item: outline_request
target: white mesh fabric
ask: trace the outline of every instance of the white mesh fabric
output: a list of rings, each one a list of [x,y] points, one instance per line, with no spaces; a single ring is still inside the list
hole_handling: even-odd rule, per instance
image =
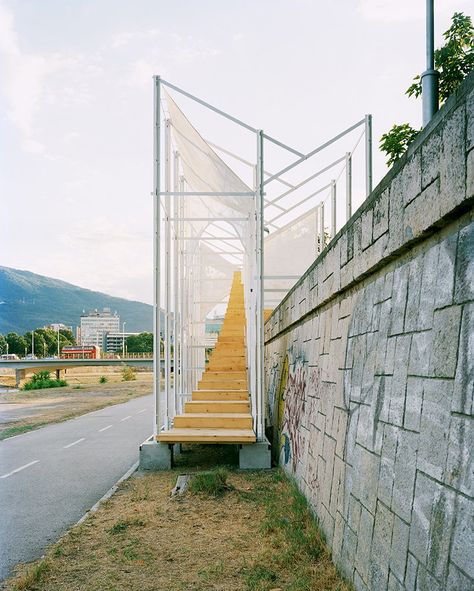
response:
[[[267,236],[264,242],[264,270],[265,276],[301,276],[313,262],[317,256],[316,252],[317,212],[316,208]],[[282,300],[288,290],[293,286],[297,279],[271,279],[264,282],[265,289],[280,289],[285,290],[280,292],[265,292],[265,299],[269,308],[275,308],[278,302],[269,300]]]

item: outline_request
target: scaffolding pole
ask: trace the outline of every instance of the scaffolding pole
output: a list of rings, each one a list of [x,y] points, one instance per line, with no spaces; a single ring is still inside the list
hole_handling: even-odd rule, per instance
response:
[[[161,96],[161,84],[159,76],[154,76],[154,135],[153,139],[154,151],[154,185],[153,208],[154,241],[153,254],[153,267],[154,271],[153,284],[153,313],[154,329],[153,333],[154,347],[153,374],[154,404],[154,418],[153,431],[155,438],[161,429],[160,411],[161,378],[160,331],[161,333],[160,320],[160,285],[161,281],[160,274],[160,263],[161,251],[160,244],[161,208],[160,204],[161,160],[161,114],[160,110]]]

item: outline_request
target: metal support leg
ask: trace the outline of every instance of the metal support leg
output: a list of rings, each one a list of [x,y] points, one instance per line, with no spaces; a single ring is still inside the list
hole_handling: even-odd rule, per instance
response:
[[[154,275],[153,282],[153,293],[154,355],[153,367],[154,407],[154,419],[153,430],[155,437],[161,428],[160,411],[161,378],[160,371],[161,354],[160,349],[160,264],[161,249],[160,248],[160,234],[161,218],[160,205],[161,153],[161,124],[160,101],[161,87],[160,76],[154,77],[154,185],[153,208],[154,237],[153,260]]]
[[[365,149],[366,171],[366,196],[370,195],[372,191],[372,115],[369,114],[365,116]]]
[[[345,168],[346,174],[346,221],[348,221],[352,215],[352,155],[349,151],[346,155],[346,164]]]
[[[331,240],[336,234],[336,181],[331,179]]]

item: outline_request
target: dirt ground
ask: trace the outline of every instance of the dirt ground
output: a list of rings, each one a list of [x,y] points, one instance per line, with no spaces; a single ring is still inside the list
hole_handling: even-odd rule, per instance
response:
[[[94,376],[90,372],[86,374],[74,374],[78,382],[67,379],[71,384],[67,387],[39,390],[0,392],[0,440],[15,435],[31,430],[50,423],[63,421],[114,404],[122,403],[137,397],[152,393],[151,373],[136,373],[136,381],[122,382],[120,373],[113,376],[107,375],[108,382],[104,384],[99,384],[99,378],[102,374]]]
[[[20,567],[16,577],[7,582],[5,588],[9,591],[28,589],[39,591],[245,591],[349,591],[350,587],[337,574],[314,520],[301,495],[279,470],[249,473],[238,472],[231,465],[228,475],[229,490],[219,497],[187,492],[181,496],[169,497],[179,473],[188,473],[207,467],[203,457],[207,457],[209,464],[235,463],[235,449],[231,446],[190,446],[179,458],[180,467],[168,472],[140,474],[121,484],[118,492],[79,526],[75,527],[59,542],[49,548],[44,559],[32,565]]]

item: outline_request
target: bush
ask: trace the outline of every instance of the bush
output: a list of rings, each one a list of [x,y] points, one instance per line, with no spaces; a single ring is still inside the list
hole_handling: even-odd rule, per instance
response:
[[[127,366],[122,369],[122,381],[132,381],[136,379],[135,370],[131,367]]]
[[[105,376],[100,376],[99,381],[99,383],[104,384],[108,382],[108,378]]]
[[[25,383],[22,389],[27,390],[43,389],[48,388],[63,387],[68,386],[67,381],[60,379],[51,379],[49,371],[43,371],[45,370],[33,374],[33,375],[28,382]]]

